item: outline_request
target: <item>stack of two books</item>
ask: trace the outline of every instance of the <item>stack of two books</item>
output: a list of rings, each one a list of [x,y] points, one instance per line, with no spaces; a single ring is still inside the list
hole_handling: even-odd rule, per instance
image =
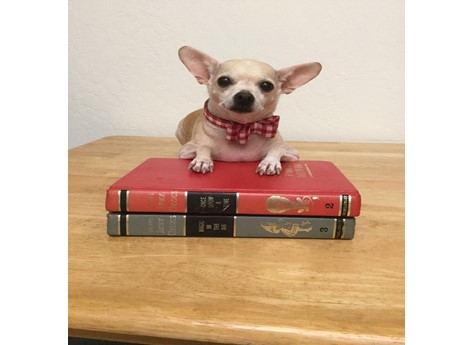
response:
[[[281,175],[271,176],[260,176],[255,173],[258,162],[214,162],[214,173],[200,174],[188,170],[189,161],[170,158],[150,158],[110,186],[106,193],[107,225],[107,233],[113,236],[161,236],[302,238],[353,239],[355,231],[356,219],[360,212],[361,200],[359,192],[347,178],[333,163],[325,161],[305,161],[283,162],[283,169]]]

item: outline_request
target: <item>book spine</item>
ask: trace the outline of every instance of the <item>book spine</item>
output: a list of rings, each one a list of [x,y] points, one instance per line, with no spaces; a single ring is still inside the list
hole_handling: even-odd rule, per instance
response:
[[[148,214],[138,213],[130,214],[109,212],[107,216],[107,233],[112,236],[157,236],[202,237],[243,237],[266,238],[293,238],[326,239],[353,239],[355,231],[356,218],[326,217],[287,217],[265,216],[230,216],[163,214]]]
[[[234,215],[238,214],[261,215],[306,216],[345,217],[356,217],[360,215],[361,199],[360,194],[354,195],[344,194],[314,195],[255,193],[246,193],[242,192],[236,193],[206,192],[156,191],[128,190],[108,190],[106,197],[106,210],[110,212],[130,212],[202,214],[211,214]]]
[[[106,194],[106,210],[113,212],[157,212],[180,213],[187,213],[187,192],[167,191],[155,191],[133,190],[111,190],[109,189]]]

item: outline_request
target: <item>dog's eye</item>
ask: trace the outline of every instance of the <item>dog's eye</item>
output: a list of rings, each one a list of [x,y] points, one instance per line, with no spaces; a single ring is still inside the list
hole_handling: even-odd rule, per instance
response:
[[[260,88],[264,91],[268,92],[273,90],[274,89],[274,85],[270,82],[269,81],[265,81],[260,84]]]
[[[220,87],[227,87],[232,84],[232,82],[230,78],[225,76],[221,76],[223,77],[218,78],[217,82]]]

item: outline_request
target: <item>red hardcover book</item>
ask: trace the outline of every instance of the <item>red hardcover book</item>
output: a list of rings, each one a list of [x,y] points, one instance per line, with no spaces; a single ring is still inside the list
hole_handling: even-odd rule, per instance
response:
[[[359,215],[361,206],[361,198],[359,192],[347,178],[331,161],[310,161],[302,160],[290,162],[283,162],[283,169],[281,175],[269,176],[261,176],[255,173],[258,162],[214,162],[214,173],[201,174],[188,170],[189,160],[170,158],[150,158],[118,180],[106,192],[106,210],[112,212],[134,213],[138,212],[151,213],[247,214],[272,215],[292,215],[344,217],[355,217]]]

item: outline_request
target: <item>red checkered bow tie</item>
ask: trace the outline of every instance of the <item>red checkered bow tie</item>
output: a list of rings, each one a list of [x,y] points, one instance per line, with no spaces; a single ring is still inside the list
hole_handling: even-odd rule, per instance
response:
[[[260,120],[260,121],[244,124],[222,119],[210,113],[207,106],[208,101],[206,101],[204,107],[204,113],[206,118],[212,123],[227,130],[226,139],[230,141],[237,141],[241,144],[245,144],[248,140],[250,133],[256,133],[268,138],[272,138],[276,135],[280,117],[278,116],[273,116]]]

